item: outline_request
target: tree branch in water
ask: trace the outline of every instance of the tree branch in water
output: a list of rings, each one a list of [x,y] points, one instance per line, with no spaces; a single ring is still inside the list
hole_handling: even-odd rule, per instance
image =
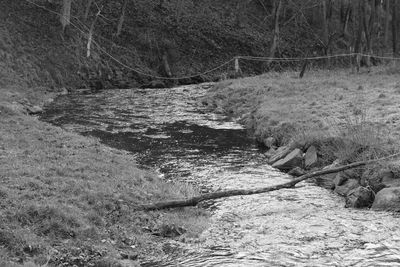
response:
[[[383,158],[374,160],[363,161],[357,162],[342,166],[328,169],[317,170],[301,176],[286,183],[280,184],[274,186],[270,186],[262,188],[252,189],[244,190],[246,189],[229,190],[209,193],[187,199],[167,201],[159,202],[146,205],[139,206],[137,210],[145,210],[147,211],[191,206],[195,206],[199,203],[203,201],[223,198],[242,195],[251,195],[264,193],[278,190],[286,188],[293,188],[297,184],[301,182],[314,177],[338,172],[367,165],[367,164],[376,162],[384,160],[395,157],[400,155],[400,153]]]

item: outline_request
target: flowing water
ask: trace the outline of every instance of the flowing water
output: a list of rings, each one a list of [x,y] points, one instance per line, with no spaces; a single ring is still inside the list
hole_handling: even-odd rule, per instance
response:
[[[47,110],[42,119],[67,129],[100,138],[105,144],[132,152],[140,165],[157,170],[165,179],[187,181],[197,185],[207,191],[238,188],[243,189],[269,186],[289,181],[290,177],[275,170],[265,163],[265,159],[246,135],[246,131],[238,124],[221,115],[209,113],[197,102],[210,85],[197,85],[168,89],[139,89],[103,91],[91,94],[77,93],[61,97]],[[177,244],[185,248],[183,256],[165,259],[160,262],[146,265],[177,266],[400,266],[400,217],[394,214],[363,210],[345,209],[343,199],[324,189],[303,181],[296,189],[286,189],[253,196],[239,196],[216,201],[213,205],[211,226],[201,235],[199,243]]]

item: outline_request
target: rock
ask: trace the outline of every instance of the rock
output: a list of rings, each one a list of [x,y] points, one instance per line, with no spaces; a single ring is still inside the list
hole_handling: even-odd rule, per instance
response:
[[[286,145],[288,146],[283,146],[278,148],[273,156],[271,156],[268,162],[271,165],[287,156],[293,149],[290,145]]]
[[[331,173],[333,174],[328,174],[317,177],[315,179],[317,185],[327,189],[329,190],[333,190],[335,189],[335,185],[334,180],[335,179],[337,175],[336,173]],[[339,160],[335,160],[332,164],[329,165],[324,167],[323,170],[334,168],[340,165],[340,161]]]
[[[144,85],[144,86],[141,87],[144,88],[150,88],[154,89],[159,88],[165,88],[167,87],[165,83],[163,81],[159,80],[154,80],[150,82],[149,83]]]
[[[122,259],[136,260],[138,258],[138,254],[134,253],[130,254],[132,253],[129,253],[121,252],[120,255]]]
[[[381,175],[381,183],[386,187],[400,187],[400,179],[397,178],[392,171],[386,171],[388,172],[383,172]]]
[[[264,156],[268,158],[272,157],[277,151],[277,150],[271,147],[268,151],[264,153]]]
[[[336,174],[335,179],[334,177],[334,181],[335,187],[336,187],[344,185],[346,181],[353,179],[355,180],[359,180],[359,176],[358,175],[355,171],[351,170],[347,170]]]
[[[69,93],[69,92],[64,86],[60,91],[60,93],[58,94],[63,95],[68,95]]]
[[[271,166],[280,170],[288,170],[292,169],[296,167],[302,167],[303,165],[303,154],[301,150],[300,149],[296,149],[291,152],[284,158],[280,160],[279,160]]]
[[[303,170],[303,169],[299,167],[296,167],[294,168],[288,172],[288,174],[293,176],[298,177],[303,175],[306,174],[305,170]]]
[[[27,112],[26,107],[22,104],[15,102],[10,103],[12,104],[6,104],[6,108],[8,108],[12,113],[17,114],[27,114]]]
[[[334,180],[333,181],[335,185],[335,187],[337,187],[342,186],[348,179],[349,181],[349,177],[342,172],[341,173],[337,173],[335,176]]]
[[[336,174],[332,173],[334,174],[328,174],[316,177],[315,180],[315,181],[317,185],[329,190],[333,190],[335,189],[335,185],[334,181]]]
[[[318,159],[317,154],[317,150],[315,146],[310,146],[307,150],[305,154],[305,166],[306,170],[307,168],[309,169],[315,166],[317,162]]]
[[[370,207],[373,202],[375,197],[374,192],[370,189],[365,187],[359,186],[348,193],[346,197],[346,203],[345,207],[358,208],[365,208]]]
[[[39,114],[43,112],[43,109],[41,107],[37,106],[27,106],[26,108],[28,112],[28,114],[32,115]]]
[[[392,211],[400,211],[400,187],[393,187],[391,188],[385,188],[378,192],[375,197],[372,207],[373,210]]]
[[[323,166],[323,170],[330,169],[337,167],[341,164],[340,160],[338,159],[336,159],[336,160],[329,165],[328,165],[324,167]]]
[[[334,191],[338,194],[342,196],[346,196],[352,190],[358,187],[359,187],[360,184],[359,184],[358,180],[352,179],[347,179],[342,185],[336,186]]]
[[[177,253],[177,250],[178,252],[180,248],[178,244],[174,243],[166,242],[162,244],[162,251],[167,254],[171,255]]]
[[[266,148],[270,148],[274,147],[275,143],[276,143],[276,139],[273,137],[269,137],[263,140],[263,144],[264,144]]]
[[[376,175],[371,176],[373,177],[364,177],[364,183],[372,188],[373,191],[377,193],[378,192],[384,188],[389,187],[400,187],[400,179],[397,178],[392,171],[388,170],[385,170],[380,172]]]

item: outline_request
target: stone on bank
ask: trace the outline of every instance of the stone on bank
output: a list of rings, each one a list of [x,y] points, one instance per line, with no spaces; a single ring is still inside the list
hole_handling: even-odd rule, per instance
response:
[[[400,211],[400,187],[392,187],[390,188],[385,188],[380,191],[376,194],[374,204],[373,202],[372,209],[374,210],[395,211]]]
[[[293,149],[290,145],[286,145],[288,146],[283,146],[278,148],[275,153],[275,154],[270,157],[268,163],[272,165],[278,161],[286,157]]]
[[[302,167],[304,158],[303,157],[303,153],[300,149],[296,148],[285,157],[284,158],[277,161],[271,166],[278,169],[286,171],[291,170],[297,167]]]
[[[351,191],[356,188],[360,185],[358,181],[354,179],[348,179],[350,180],[346,180],[342,185],[336,186],[334,191],[338,194],[342,196],[347,196],[350,192]]]
[[[313,167],[317,164],[318,158],[317,154],[317,150],[315,146],[310,146],[307,150],[304,157],[305,161],[305,168],[308,169],[312,168]]]
[[[346,197],[346,203],[345,207],[352,208],[366,208],[370,207],[374,200],[374,194],[372,190],[368,188],[360,186],[359,186],[348,193]]]
[[[299,177],[306,174],[306,171],[299,167],[296,167],[294,168],[287,173],[292,176]]]
[[[318,185],[331,190],[340,195],[346,198],[346,207],[351,208],[368,208],[372,206],[372,210],[395,211],[400,211],[400,180],[390,171],[382,171],[374,177],[368,178],[363,178],[354,170],[341,172],[324,175],[315,178]],[[310,146],[304,153],[301,149],[293,147],[293,143],[275,149],[272,144],[272,138],[268,140],[269,149],[264,155],[269,158],[268,162],[273,167],[285,172],[293,176],[300,176],[306,173],[303,168],[307,169],[311,169],[317,165],[318,161],[318,156],[316,146]],[[335,160],[332,164],[324,167],[323,169],[335,168],[341,164],[339,160]]]

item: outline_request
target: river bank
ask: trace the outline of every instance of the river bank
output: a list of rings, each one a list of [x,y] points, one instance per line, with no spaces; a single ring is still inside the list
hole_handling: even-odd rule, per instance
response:
[[[198,208],[164,212],[134,212],[135,208],[138,204],[190,196],[196,194],[196,190],[185,184],[164,182],[154,172],[138,169],[131,154],[102,145],[97,139],[84,137],[40,121],[34,116],[28,115],[40,112],[43,105],[51,102],[56,95],[64,92],[53,93],[44,88],[27,89],[20,87],[0,89],[0,162],[1,174],[0,198],[2,202],[0,209],[0,260],[1,264],[25,264],[24,266],[60,265],[93,266],[136,266],[143,260],[158,259],[170,254],[179,252],[173,245],[174,240],[190,243],[208,224],[208,214]]]
[[[304,79],[298,78],[298,73],[270,73],[256,77],[220,82],[212,88],[202,102],[217,111],[239,118],[258,142],[265,150],[266,160],[275,167],[296,176],[313,169],[384,157],[398,152],[398,138],[400,134],[398,105],[400,98],[400,86],[396,70],[389,68],[379,68],[367,73],[351,74],[349,70],[309,72]],[[347,206],[361,208],[371,206],[375,209],[396,210],[398,203],[397,188],[400,184],[399,161],[393,160],[371,165],[354,171],[316,178],[317,183],[347,198]]]

